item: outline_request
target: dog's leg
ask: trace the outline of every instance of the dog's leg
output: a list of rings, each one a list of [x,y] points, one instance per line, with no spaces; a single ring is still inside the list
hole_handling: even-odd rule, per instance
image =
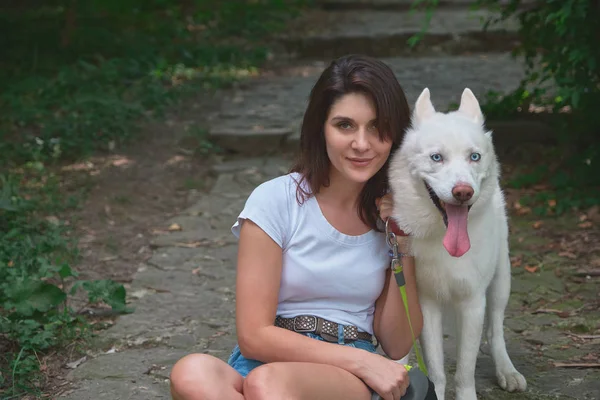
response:
[[[435,386],[435,390],[438,400],[444,400],[446,383],[446,377],[444,369],[443,335],[442,320],[442,306],[436,300],[423,296],[420,300],[423,316],[423,328],[420,337],[420,341],[423,350],[425,362],[429,373],[429,377]]]
[[[488,323],[486,335],[490,346],[491,353],[495,363],[497,380],[501,388],[510,392],[526,390],[527,385],[524,376],[517,371],[512,362],[507,352],[503,327],[505,309],[510,295],[510,265],[508,255],[508,249],[501,254],[500,262],[495,275],[488,289],[487,296],[487,303]]]
[[[457,324],[457,368],[455,376],[456,390],[456,400],[476,400],[475,376],[475,370],[479,348],[481,341],[485,312],[485,297],[484,293],[474,295],[456,306]]]

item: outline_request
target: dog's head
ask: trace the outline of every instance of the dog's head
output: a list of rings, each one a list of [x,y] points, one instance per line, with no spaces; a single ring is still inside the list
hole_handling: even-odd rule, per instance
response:
[[[411,128],[407,131],[403,143],[390,162],[390,182],[395,202],[394,217],[401,228],[416,236],[430,236],[445,228],[443,243],[449,254],[458,258],[470,249],[467,224],[469,213],[476,211],[477,205],[490,200],[498,175],[498,166],[490,132],[484,129],[484,118],[477,99],[468,88],[463,91],[459,110],[447,113],[436,112],[430,98],[430,91],[426,88],[417,99],[411,122]]]

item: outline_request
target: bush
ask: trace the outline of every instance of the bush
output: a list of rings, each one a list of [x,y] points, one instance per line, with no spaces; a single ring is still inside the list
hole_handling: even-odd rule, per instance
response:
[[[518,176],[509,183],[516,187],[527,187],[544,181],[553,191],[550,197],[557,200],[557,212],[600,204],[600,176],[597,172],[600,164],[600,104],[600,31],[597,22],[600,18],[600,2],[593,0],[556,0],[536,1],[512,0],[478,0],[472,5],[473,9],[485,7],[498,12],[486,22],[486,27],[509,18],[516,18],[519,22],[520,45],[514,50],[513,55],[522,58],[526,65],[525,77],[517,89],[510,93],[488,93],[481,105],[489,119],[516,118],[529,114],[532,106],[542,112],[543,117],[557,128],[557,136],[560,146],[546,154],[552,161],[522,176]],[[428,10],[425,27],[438,4],[438,0],[415,0],[412,4],[424,6]],[[417,44],[420,34],[408,41],[412,45]],[[540,202],[549,197],[549,193],[541,193]]]

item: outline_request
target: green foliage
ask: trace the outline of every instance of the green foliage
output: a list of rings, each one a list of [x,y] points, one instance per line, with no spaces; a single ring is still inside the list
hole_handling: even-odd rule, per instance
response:
[[[32,2],[29,7],[0,7],[0,46],[3,50],[0,73],[0,152],[11,155],[0,162],[29,160],[34,147],[42,156],[63,159],[73,159],[95,151],[111,149],[128,140],[137,132],[137,123],[143,118],[160,116],[160,111],[183,96],[235,80],[242,70],[247,70],[264,60],[268,53],[265,40],[268,34],[284,27],[288,19],[305,0],[232,0],[217,3],[208,0],[94,1],[56,1],[50,2]],[[35,142],[41,139],[45,145],[41,148]]]
[[[69,238],[68,227],[57,220],[46,216],[63,210],[55,179],[40,162],[33,162],[18,171],[0,175],[0,336],[0,345],[5,350],[0,360],[0,394],[3,387],[6,394],[13,396],[25,389],[33,387],[38,375],[33,374],[39,366],[38,355],[82,334],[87,328],[84,320],[78,317],[67,301],[80,288],[86,292],[89,303],[106,303],[118,312],[126,312],[125,291],[122,285],[107,281],[76,281],[77,273],[69,266],[77,260],[77,253],[73,243]]]
[[[521,44],[513,54],[524,59],[527,67],[526,76],[518,89],[504,97],[491,98],[485,108],[489,117],[514,115],[517,109],[528,110],[531,105],[545,108],[552,116],[551,121],[558,129],[558,137],[561,148],[551,154],[554,165],[543,174],[538,174],[538,180],[530,179],[530,184],[544,182],[548,184],[552,193],[541,193],[536,200],[538,204],[543,204],[549,195],[557,199],[556,213],[560,214],[573,208],[586,208],[600,203],[600,176],[597,172],[600,164],[600,115],[597,111],[600,106],[600,48],[598,44],[600,33],[597,22],[600,18],[600,7],[597,1],[587,0],[549,0],[542,3],[526,4],[521,0],[512,0],[502,7],[497,0],[479,0],[478,6],[499,7],[499,17],[489,20],[490,24],[509,18],[518,18]],[[537,208],[546,211],[546,206]]]
[[[550,107],[553,112],[561,112],[567,106],[575,117],[568,122],[576,126],[575,131],[583,135],[596,135],[600,126],[600,116],[593,112],[600,104],[600,48],[597,44],[600,37],[600,30],[596,23],[600,17],[600,8],[596,0],[550,0],[529,5],[521,0],[511,0],[501,7],[500,0],[478,0],[477,6],[487,6],[499,8],[498,16],[486,22],[491,25],[509,18],[515,18],[520,22],[519,29],[521,44],[514,52],[515,56],[523,57],[527,66],[526,77],[521,87],[514,94],[520,98],[522,104],[533,104]],[[535,87],[534,91],[526,91],[530,87]]]
[[[557,201],[557,212],[600,204],[600,176],[598,172],[600,161],[600,98],[600,32],[597,22],[600,18],[600,4],[594,0],[552,0],[533,2],[518,0],[476,0],[471,9],[487,8],[498,12],[484,23],[486,27],[505,20],[515,18],[519,23],[518,32],[522,43],[514,50],[514,56],[524,59],[526,67],[525,77],[518,88],[510,93],[489,92],[481,102],[486,117],[492,119],[519,118],[529,113],[531,106],[544,111],[542,116],[557,129],[560,147],[550,155],[552,168],[546,167],[543,173],[538,170],[515,178],[512,183],[516,187],[525,187],[543,182],[550,186]],[[438,5],[438,0],[415,0],[412,5],[423,7],[427,10],[424,31],[427,27],[432,13]],[[422,34],[410,39],[410,46],[417,43]]]
[[[28,392],[38,394],[44,387],[39,375],[40,358],[69,342],[87,337],[90,327],[74,306],[81,299],[88,304],[104,303],[117,312],[127,312],[125,287],[110,280],[80,281],[74,267],[78,257],[69,224],[60,223],[56,216],[69,204],[60,192],[58,179],[49,172],[47,166],[116,147],[136,137],[140,120],[160,117],[163,110],[187,95],[196,95],[251,73],[268,55],[268,35],[285,27],[288,20],[307,0],[150,0],[142,2],[131,0],[30,0],[26,1],[8,0],[0,4],[0,109],[0,298],[0,399],[17,398]],[[218,150],[198,131],[198,151],[202,153]]]

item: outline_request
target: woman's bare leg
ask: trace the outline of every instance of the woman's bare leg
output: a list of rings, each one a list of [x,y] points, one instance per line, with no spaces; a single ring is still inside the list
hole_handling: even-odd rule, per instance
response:
[[[174,400],[243,400],[244,398],[242,394],[243,378],[236,370],[223,361],[215,357],[204,354],[191,354],[180,359],[173,367],[170,375],[171,385],[171,395]]]
[[[356,400],[371,400],[371,393],[367,386],[358,378],[352,374],[340,368],[323,364],[288,362],[277,362],[263,365],[252,370],[243,382],[244,400],[270,400],[275,399],[298,400],[329,400],[333,399]]]
[[[275,399],[298,400],[329,400],[333,399],[358,400],[371,400],[371,394],[367,386],[354,375],[340,368],[323,364],[288,362],[279,362],[266,364],[252,370],[246,379],[225,362],[212,356],[203,354],[192,354],[181,359],[174,366],[171,372],[171,393],[174,400],[270,400]]]

